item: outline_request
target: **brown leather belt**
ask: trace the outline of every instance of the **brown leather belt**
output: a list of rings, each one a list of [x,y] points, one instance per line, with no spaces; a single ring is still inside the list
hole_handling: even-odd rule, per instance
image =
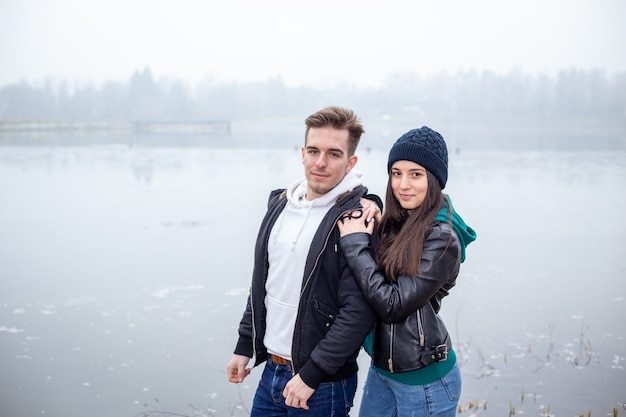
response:
[[[271,357],[272,361],[277,364],[282,365],[286,365],[290,364],[290,361],[286,359],[276,355],[272,354]]]

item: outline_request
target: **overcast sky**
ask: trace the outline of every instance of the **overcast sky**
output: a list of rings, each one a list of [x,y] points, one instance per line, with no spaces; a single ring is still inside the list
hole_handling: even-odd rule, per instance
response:
[[[501,73],[518,70],[553,74],[563,69],[603,68],[609,73],[626,70],[626,0],[394,0],[382,1],[360,0],[50,0],[0,0],[0,85],[22,81],[37,82],[49,77],[78,81],[128,80],[134,71],[149,67],[156,78],[173,77],[194,84],[204,79],[250,81],[280,75],[287,84],[327,85],[343,81],[364,85],[378,85],[388,74],[398,71],[415,71],[422,75],[442,71],[452,74],[460,70],[489,70]]]

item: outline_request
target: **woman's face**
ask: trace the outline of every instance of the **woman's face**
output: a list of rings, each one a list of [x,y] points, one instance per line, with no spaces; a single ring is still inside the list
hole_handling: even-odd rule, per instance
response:
[[[404,160],[399,160],[392,165],[390,174],[391,178],[390,182],[394,196],[405,210],[412,210],[420,206],[425,199],[428,188],[428,182],[425,168],[415,162]]]

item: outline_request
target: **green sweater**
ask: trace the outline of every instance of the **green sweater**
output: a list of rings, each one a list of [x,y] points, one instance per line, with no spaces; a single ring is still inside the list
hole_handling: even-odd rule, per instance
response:
[[[378,373],[403,384],[408,385],[423,385],[432,383],[440,379],[448,373],[454,366],[456,362],[456,355],[454,350],[450,349],[446,361],[435,362],[426,367],[417,370],[405,372],[398,372],[392,373],[387,370],[376,367]],[[373,331],[365,337],[363,346],[368,354],[372,355]]]

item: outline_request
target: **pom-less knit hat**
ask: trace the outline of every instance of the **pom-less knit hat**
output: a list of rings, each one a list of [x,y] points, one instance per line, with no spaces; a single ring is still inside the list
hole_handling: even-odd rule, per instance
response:
[[[401,136],[392,147],[389,154],[387,171],[390,172],[393,163],[400,160],[406,160],[414,162],[420,165],[434,175],[438,180],[442,189],[445,187],[448,175],[448,155],[446,143],[440,134],[426,126],[420,128],[411,130]]]

